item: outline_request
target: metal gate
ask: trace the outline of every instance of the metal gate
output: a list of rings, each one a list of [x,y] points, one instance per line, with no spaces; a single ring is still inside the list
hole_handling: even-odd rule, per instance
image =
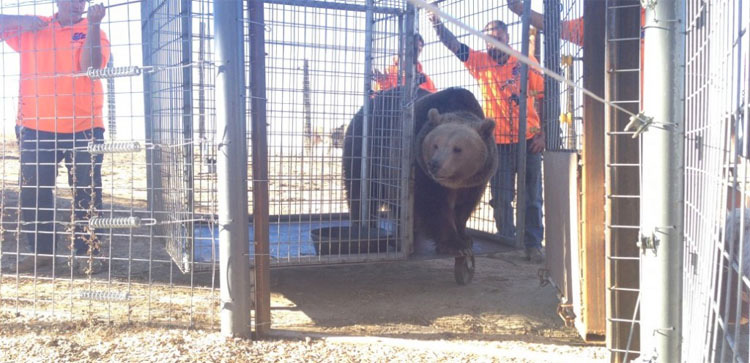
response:
[[[748,308],[750,304],[750,284],[748,269],[750,214],[748,199],[748,129],[748,104],[750,89],[750,38],[748,34],[750,18],[749,7],[746,2],[735,0],[711,1],[693,0],[686,3],[686,11],[685,156],[685,246],[683,288],[683,361],[718,361],[749,362]]]

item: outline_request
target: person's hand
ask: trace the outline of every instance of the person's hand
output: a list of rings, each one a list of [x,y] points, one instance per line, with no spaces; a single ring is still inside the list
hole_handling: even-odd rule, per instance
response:
[[[530,142],[529,149],[532,153],[539,153],[545,150],[545,136],[543,132],[539,132],[533,136]]]
[[[510,10],[518,15],[522,15],[523,11],[523,4],[521,0],[507,0],[507,5]]]
[[[441,20],[438,14],[434,12],[430,11],[428,11],[428,18],[430,22],[434,25],[440,24],[441,22]],[[436,4],[431,4],[437,8],[439,6]]]
[[[377,82],[380,82],[386,79],[386,76],[377,68],[375,68],[372,73],[373,80]]]
[[[21,32],[34,32],[38,31],[47,27],[48,23],[41,19],[35,16],[20,16],[18,20],[18,26]]]
[[[88,23],[91,25],[99,25],[107,12],[106,11],[102,3],[94,5],[90,5],[88,9],[87,16]]]

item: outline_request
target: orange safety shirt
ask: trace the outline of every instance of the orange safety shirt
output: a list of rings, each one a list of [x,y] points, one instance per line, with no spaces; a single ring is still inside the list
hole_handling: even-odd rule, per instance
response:
[[[505,64],[499,65],[489,54],[469,49],[469,55],[464,64],[474,78],[478,80],[483,97],[483,107],[486,117],[495,120],[496,124],[495,131],[495,140],[497,144],[504,144],[517,143],[518,139],[521,63],[515,57],[509,56]],[[527,124],[526,139],[532,138],[536,133],[541,131],[539,117],[534,107],[534,98],[541,96],[544,90],[544,79],[541,74],[529,67],[528,71],[527,105]],[[531,56],[532,60],[536,61],[535,57]]]
[[[398,58],[394,58],[394,63],[390,66],[388,68],[381,79],[378,79],[373,87],[375,91],[383,91],[397,87],[398,83],[398,73],[399,71]],[[424,73],[421,63],[417,62],[416,67],[416,72],[423,75],[425,79],[423,83],[421,83],[419,87],[431,93],[438,92],[433,82],[428,75]],[[405,84],[405,78],[402,82],[402,85]]]
[[[88,25],[86,18],[70,26],[62,26],[51,17],[38,17],[49,24],[46,28],[36,32],[25,32],[9,31],[1,35],[3,41],[20,54],[20,79],[17,124],[35,130],[62,133],[74,133],[97,127],[104,127],[102,118],[103,92],[100,80],[92,80],[85,75],[81,75],[80,59],[87,35]],[[100,31],[101,42],[102,64],[107,64],[110,52],[110,44],[104,32]]]

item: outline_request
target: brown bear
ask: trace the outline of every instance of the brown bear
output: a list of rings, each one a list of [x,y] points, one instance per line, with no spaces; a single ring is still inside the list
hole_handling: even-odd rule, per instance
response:
[[[415,243],[419,245],[428,240],[434,241],[438,253],[454,254],[471,249],[471,239],[466,233],[466,222],[480,200],[489,180],[496,170],[498,158],[493,136],[494,121],[485,119],[481,107],[471,92],[460,88],[450,88],[433,94],[417,93],[418,98],[414,106],[413,159],[417,165],[414,169],[414,229]],[[361,185],[363,111],[358,112],[350,123],[345,136],[343,165],[347,198],[353,226],[363,224],[376,227],[374,221],[380,208],[385,205],[394,216],[398,216],[399,184],[394,178],[401,166],[400,147],[396,131],[403,115],[401,104],[401,87],[376,95],[370,104],[371,116],[368,121],[368,159],[370,175],[368,179],[370,220],[367,224],[360,220],[360,191]]]

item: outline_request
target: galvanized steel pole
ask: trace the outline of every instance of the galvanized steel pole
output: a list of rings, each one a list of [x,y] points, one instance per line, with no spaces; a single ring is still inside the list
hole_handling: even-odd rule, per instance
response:
[[[372,114],[370,97],[372,76],[372,64],[374,16],[374,9],[373,0],[366,0],[365,21],[364,67],[363,94],[363,110],[362,137],[360,185],[360,221],[351,221],[352,225],[356,223],[360,223],[364,226],[369,225],[371,218],[375,219],[378,216],[370,216],[370,193],[369,174],[370,160],[369,151],[370,137],[369,132],[372,119]]]
[[[684,153],[683,147],[684,123],[684,61],[685,57],[684,4],[679,0],[652,0],[647,2],[645,27],[643,104],[645,117],[653,117],[653,122],[642,135],[641,198],[640,244],[641,248],[641,310],[641,357],[661,362],[681,362],[682,278],[683,267]]]
[[[526,216],[527,200],[526,176],[527,142],[526,138],[527,126],[527,114],[528,74],[529,68],[526,63],[521,63],[520,91],[518,129],[517,162],[517,175],[516,200],[517,204],[516,213],[516,248],[525,248]],[[528,56],[529,48],[530,16],[531,6],[531,0],[525,0],[522,18],[522,54]]]
[[[246,129],[243,24],[243,2],[234,0],[215,0],[214,5],[214,23],[218,72],[216,78],[216,99],[217,135],[220,139],[218,146],[217,161],[218,213],[220,251],[220,296],[221,300],[220,321],[222,335],[247,338],[251,337],[250,302],[250,283],[248,221]]]

